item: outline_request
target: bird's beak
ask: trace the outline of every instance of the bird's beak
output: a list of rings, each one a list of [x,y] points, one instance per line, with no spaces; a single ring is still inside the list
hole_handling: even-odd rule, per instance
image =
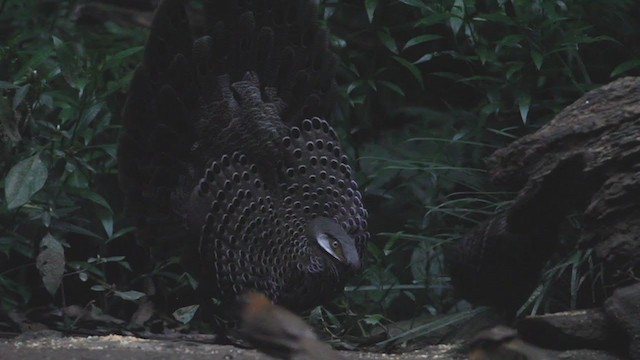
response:
[[[356,271],[360,269],[362,265],[361,259],[355,246],[355,242],[352,242],[348,244],[349,249],[344,249],[345,251],[344,252],[346,256],[346,264],[352,269],[350,270]]]

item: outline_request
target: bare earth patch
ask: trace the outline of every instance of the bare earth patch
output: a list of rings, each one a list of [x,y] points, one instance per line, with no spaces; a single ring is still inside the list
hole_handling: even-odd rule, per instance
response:
[[[0,340],[0,359],[7,360],[57,360],[114,359],[125,360],[168,359],[213,360],[254,359],[273,359],[254,350],[242,349],[233,346],[204,344],[182,341],[168,341],[150,340],[118,335],[82,337],[63,337],[57,333],[46,332],[38,336],[21,337]],[[445,360],[463,360],[465,356],[456,354],[452,345],[439,345],[426,348],[415,352],[398,355],[344,351],[340,352],[348,359],[422,359]]]

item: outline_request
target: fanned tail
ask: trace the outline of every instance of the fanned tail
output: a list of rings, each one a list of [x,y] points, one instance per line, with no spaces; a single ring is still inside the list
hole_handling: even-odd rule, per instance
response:
[[[140,226],[140,239],[148,239],[154,243],[173,242],[184,229],[183,225],[187,197],[210,162],[222,154],[240,150],[250,155],[272,157],[276,150],[268,147],[286,132],[286,126],[297,125],[306,117],[317,116],[326,117],[334,105],[334,55],[329,51],[326,33],[319,27],[313,2],[304,0],[284,1],[209,1],[205,4],[206,34],[193,40],[183,0],[164,0],[157,9],[145,51],[143,64],[136,70],[130,86],[130,94],[123,113],[124,131],[119,141],[120,182],[127,199],[128,212]]]
[[[301,310],[323,303],[342,290],[348,276],[361,264],[368,238],[366,214],[346,156],[341,152],[337,136],[327,119],[334,106],[335,88],[335,58],[328,48],[327,36],[316,19],[316,5],[313,0],[206,0],[204,34],[192,37],[182,0],[164,0],[158,8],[146,47],[143,64],[135,71],[124,113],[124,131],[119,142],[120,180],[128,202],[129,215],[137,220],[139,239],[150,244],[157,260],[177,255],[176,249],[199,251],[200,261],[195,261],[208,300],[215,296],[227,304],[247,289],[261,290],[273,300],[292,309]]]
[[[172,210],[171,194],[176,190],[180,174],[189,174],[189,164],[185,160],[194,137],[191,112],[196,102],[196,95],[189,65],[192,45],[190,28],[181,0],[162,1],[156,12],[150,36],[146,45],[143,64],[137,68],[131,81],[129,95],[123,113],[124,131],[119,139],[118,154],[120,184],[127,200],[127,214],[139,225],[138,239],[145,243],[163,244],[176,243],[176,239],[184,238],[184,229]]]

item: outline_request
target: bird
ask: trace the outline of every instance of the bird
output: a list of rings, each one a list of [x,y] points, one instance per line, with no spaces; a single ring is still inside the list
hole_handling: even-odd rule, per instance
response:
[[[501,325],[480,331],[468,344],[468,360],[556,360],[557,356],[550,352],[527,343],[517,337],[517,330],[504,326]]]
[[[237,304],[244,291],[253,290],[263,293],[273,302],[298,313],[329,301],[342,291],[348,278],[362,269],[368,238],[367,213],[348,157],[330,119],[336,104],[335,55],[330,51],[327,33],[319,26],[316,1],[307,0],[281,0],[204,1],[204,23],[191,27],[182,0],[163,0],[156,11],[144,52],[142,64],[134,71],[123,113],[123,130],[118,141],[119,182],[125,198],[126,215],[136,224],[138,242],[148,247],[155,260],[183,254],[198,279],[200,289],[216,304]]]
[[[270,355],[285,359],[308,359],[339,360],[345,358],[329,346],[318,339],[312,328],[299,317],[281,306],[275,305],[263,294],[251,291],[244,294],[242,298],[243,305],[241,313],[241,323],[240,332],[253,344],[260,350]]]
[[[446,256],[453,285],[458,295],[475,305],[492,307],[502,312],[509,320],[514,319],[518,310],[536,288],[541,271],[548,255],[542,251],[546,241],[555,242],[557,236],[553,227],[545,226],[540,228],[541,232],[514,232],[509,225],[507,213],[501,213],[482,223],[467,234],[449,250]]]
[[[542,269],[557,247],[560,224],[571,210],[579,205],[586,193],[580,179],[586,160],[579,154],[559,161],[557,165],[535,182],[536,186],[523,191],[510,207],[479,224],[446,251],[446,260],[453,285],[460,296],[475,305],[489,306],[504,312],[508,320],[515,319],[517,312],[529,297],[538,285]]]

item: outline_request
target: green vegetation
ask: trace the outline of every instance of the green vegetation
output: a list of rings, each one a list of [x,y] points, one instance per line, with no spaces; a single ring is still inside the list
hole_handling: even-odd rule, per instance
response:
[[[425,314],[449,314],[448,322],[460,321],[463,308],[452,290],[443,262],[443,249],[475,225],[509,204],[514,194],[488,184],[483,159],[493,151],[536,129],[583,93],[620,76],[640,74],[640,20],[632,15],[640,10],[638,3],[630,0],[607,1],[583,0],[492,1],[452,0],[348,1],[324,0],[322,12],[340,60],[339,81],[342,97],[334,118],[354,162],[370,213],[371,240],[367,269],[333,305],[312,311],[311,317],[335,335],[369,333],[375,326]],[[171,262],[148,268],[142,256],[132,258],[133,228],[123,219],[115,156],[120,114],[132,72],[140,61],[147,30],[113,23],[78,23],[73,17],[76,1],[0,0],[0,276],[0,313],[45,314],[74,305],[89,311],[96,320],[104,312],[115,325],[127,320],[148,292],[147,277],[157,279],[155,292],[167,298],[180,289],[197,285]],[[572,308],[588,302],[579,287],[598,278],[588,253],[573,249],[571,228],[580,224],[569,222],[561,251],[549,266],[537,293],[523,310],[527,313]],[[79,315],[65,311],[53,325],[68,329],[78,327]],[[158,305],[162,318],[170,318],[176,307]],[[428,332],[428,326],[394,340],[402,341]],[[188,307],[175,317],[187,323],[193,314]],[[12,328],[10,321],[0,314],[0,328]]]
[[[51,309],[71,304],[106,309],[110,296],[129,300],[144,294],[128,291],[126,283],[114,286],[114,268],[119,267],[131,274],[130,260],[116,252],[122,237],[134,229],[123,224],[116,183],[116,141],[119,129],[119,116],[133,69],[140,59],[147,32],[139,29],[127,29],[110,24],[92,27],[77,26],[71,19],[73,2],[6,1],[0,18],[2,28],[0,42],[0,111],[2,123],[0,164],[3,190],[0,211],[0,245],[2,260],[0,276],[0,306],[3,312],[14,310],[28,311],[43,306]]]

